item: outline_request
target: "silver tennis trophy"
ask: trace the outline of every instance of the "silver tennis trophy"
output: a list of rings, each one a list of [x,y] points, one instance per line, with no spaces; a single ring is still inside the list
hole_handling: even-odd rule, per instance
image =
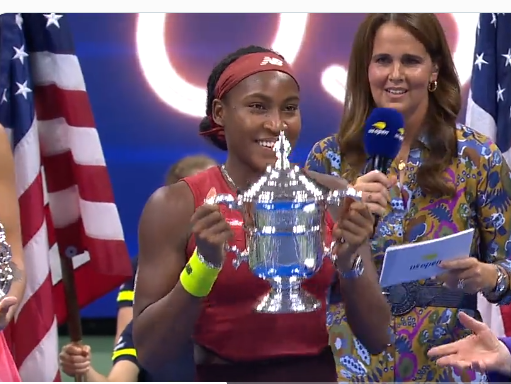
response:
[[[6,296],[10,290],[14,277],[13,271],[11,267],[11,261],[12,257],[11,248],[7,242],[4,227],[0,222],[0,300]]]
[[[318,310],[321,306],[321,301],[301,288],[301,283],[315,274],[320,268],[325,257],[335,258],[332,252],[334,244],[326,240],[326,213],[329,206],[341,206],[346,196],[360,202],[362,194],[349,186],[342,190],[329,191],[321,187],[296,166],[291,166],[288,158],[292,147],[282,131],[274,147],[278,159],[274,166],[268,166],[263,176],[246,190],[235,197],[229,194],[217,195],[211,203],[218,204],[225,204],[228,208],[240,211],[244,219],[244,228],[246,235],[246,249],[241,250],[234,246],[226,245],[226,251],[235,253],[234,267],[238,268],[245,261],[254,275],[269,282],[272,290],[256,305],[255,311],[261,313],[300,313]]]

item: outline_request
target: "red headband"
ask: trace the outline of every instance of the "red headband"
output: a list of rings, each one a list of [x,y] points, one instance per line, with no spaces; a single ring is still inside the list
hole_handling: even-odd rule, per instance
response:
[[[292,77],[296,81],[290,65],[278,56],[270,52],[260,52],[245,55],[239,58],[227,67],[219,78],[214,91],[214,98],[220,99],[239,83],[248,77],[256,73],[268,71],[277,71],[285,73]],[[211,124],[211,129],[205,132],[199,133],[204,136],[216,136],[224,140],[224,128],[216,124],[213,120],[211,114],[209,117]]]

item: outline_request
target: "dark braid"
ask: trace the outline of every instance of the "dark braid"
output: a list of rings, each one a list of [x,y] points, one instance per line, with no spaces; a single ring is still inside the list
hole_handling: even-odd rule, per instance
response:
[[[208,132],[211,128],[211,122],[209,117],[207,117],[212,115],[212,105],[215,98],[214,91],[220,77],[227,67],[241,57],[248,54],[266,52],[275,54],[285,60],[282,56],[270,49],[258,46],[252,45],[247,47],[241,48],[225,57],[222,61],[215,66],[210,75],[207,82],[206,116],[202,120],[199,126],[199,133]],[[225,151],[228,149],[224,140],[220,140],[216,135],[209,135],[204,137],[209,140],[218,148]]]

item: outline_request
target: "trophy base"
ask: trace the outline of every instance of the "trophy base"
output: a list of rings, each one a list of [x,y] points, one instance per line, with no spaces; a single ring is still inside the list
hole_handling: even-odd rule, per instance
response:
[[[258,313],[276,314],[291,313],[303,313],[312,312],[320,309],[322,305],[320,301],[311,294],[301,288],[300,285],[294,285],[285,290],[272,284],[271,291],[260,301],[255,310]],[[274,283],[271,280],[270,283]]]

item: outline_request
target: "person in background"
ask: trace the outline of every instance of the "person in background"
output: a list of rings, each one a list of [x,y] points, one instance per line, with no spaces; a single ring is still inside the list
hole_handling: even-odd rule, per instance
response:
[[[116,346],[114,348],[112,356],[112,367],[110,371],[106,376],[96,371],[94,367],[91,365],[92,353],[89,345],[81,345],[69,344],[63,347],[59,357],[61,370],[66,374],[72,377],[79,375],[84,376],[86,382],[193,382],[195,373],[193,355],[193,344],[191,340],[183,346],[180,356],[172,361],[169,360],[167,366],[163,369],[150,373],[139,364],[135,347],[133,340],[133,323],[131,320],[121,334]]]
[[[5,267],[11,267],[12,284],[8,292],[2,292],[6,295],[0,298],[0,381],[9,382],[21,382],[20,377],[9,348],[4,330],[13,318],[25,292],[26,282],[25,266],[20,221],[20,214],[16,189],[16,183],[15,168],[11,146],[5,128],[0,125],[0,222],[5,233],[6,242],[9,244],[12,258],[8,265],[0,264],[0,274]],[[6,252],[2,250],[4,257]]]
[[[132,257],[132,265],[133,275],[132,279],[120,286],[117,298],[117,307],[118,305],[116,332],[114,343],[117,343],[120,335],[133,318],[133,304],[135,279],[138,263],[138,256]],[[167,172],[165,179],[164,185],[170,185],[175,183],[185,177],[192,175],[216,165],[216,161],[208,156],[204,155],[192,155],[183,158],[171,166]]]
[[[301,126],[299,86],[290,66],[281,55],[263,47],[251,46],[240,49],[223,59],[213,70],[207,81],[206,117],[200,123],[199,132],[220,149],[228,152],[226,163],[156,191],[145,206],[139,225],[139,263],[134,308],[134,339],[141,365],[151,370],[165,365],[191,337],[195,341],[196,381],[238,382],[253,381],[298,381],[337,382],[334,359],[328,344],[325,310],[294,314],[261,314],[254,311],[258,299],[269,291],[268,282],[258,278],[244,265],[237,270],[232,266],[233,253],[225,254],[225,241],[245,249],[245,236],[242,214],[221,205],[210,204],[207,200],[223,192],[234,196],[260,178],[268,165],[276,163],[276,156],[273,147],[282,129],[292,146],[297,142]],[[326,259],[318,272],[302,284],[303,288],[319,298],[325,307],[326,292],[335,272],[342,275],[342,289],[349,312],[349,323],[373,354],[382,351],[388,341],[389,308],[381,293],[373,264],[369,257],[367,238],[372,232],[374,221],[365,205],[354,201],[337,223],[329,222],[330,236],[337,240],[345,240],[333,249],[338,256],[336,265]]]
[[[471,317],[463,312],[459,312],[459,320],[466,328],[471,330],[473,334],[454,342],[432,348],[428,352],[429,357],[436,360],[436,364],[443,367],[451,367],[460,370],[471,368],[482,373],[486,372],[488,377],[488,381],[496,383],[501,382],[511,382],[511,337],[505,337],[499,340],[487,325]]]
[[[133,279],[121,286],[117,299],[118,306],[117,329],[120,333],[115,338],[116,342],[112,357],[113,365],[107,376],[98,373],[91,364],[91,348],[87,345],[68,344],[63,347],[60,354],[60,363],[62,371],[72,377],[84,374],[87,382],[115,382],[186,381],[193,381],[194,374],[193,347],[191,341],[182,348],[181,355],[164,369],[150,374],[138,364],[136,349],[133,342],[132,330],[134,289],[137,266],[137,256],[133,260]],[[171,167],[165,176],[165,185],[171,185],[185,177],[193,175],[216,165],[216,161],[206,155],[196,155],[183,158]]]
[[[72,343],[68,344],[63,347],[59,356],[61,370],[66,374],[72,377],[79,375],[84,376],[86,382],[139,382],[160,381],[151,377],[138,363],[132,337],[132,321],[130,321],[121,334],[113,351],[112,359],[113,363],[110,372],[106,376],[96,371],[91,364],[91,349],[89,345],[77,345]]]
[[[133,319],[133,310],[134,290],[135,280],[138,263],[138,256],[136,256],[131,259],[132,267],[132,278],[128,281],[120,286],[117,298],[117,303],[116,334],[114,340],[114,345],[118,343],[119,338],[126,327]]]
[[[475,229],[470,257],[441,263],[446,272],[437,278],[397,285],[384,290],[394,315],[390,329],[395,340],[383,353],[373,357],[355,338],[346,318],[347,309],[341,304],[331,305],[329,317],[330,338],[338,366],[339,381],[366,382],[442,382],[446,381],[479,382],[486,380],[481,374],[467,368],[461,371],[439,366],[426,355],[431,347],[461,339],[470,332],[458,320],[457,312],[462,308],[477,317],[477,293],[481,292],[490,303],[507,304],[511,302],[509,275],[511,270],[510,253],[507,249],[511,232],[511,193],[510,170],[497,146],[486,137],[467,127],[456,123],[461,106],[461,88],[452,57],[442,26],[434,14],[420,13],[368,14],[356,33],[350,58],[344,111],[339,133],[315,143],[306,162],[306,169],[344,178],[364,193],[365,199],[373,213],[381,217],[371,243],[373,258],[380,272],[385,251],[389,246],[435,239],[471,228]],[[403,115],[405,123],[403,147],[392,163],[388,175],[374,171],[360,177],[367,162],[363,141],[365,121],[375,107],[396,109]]]

